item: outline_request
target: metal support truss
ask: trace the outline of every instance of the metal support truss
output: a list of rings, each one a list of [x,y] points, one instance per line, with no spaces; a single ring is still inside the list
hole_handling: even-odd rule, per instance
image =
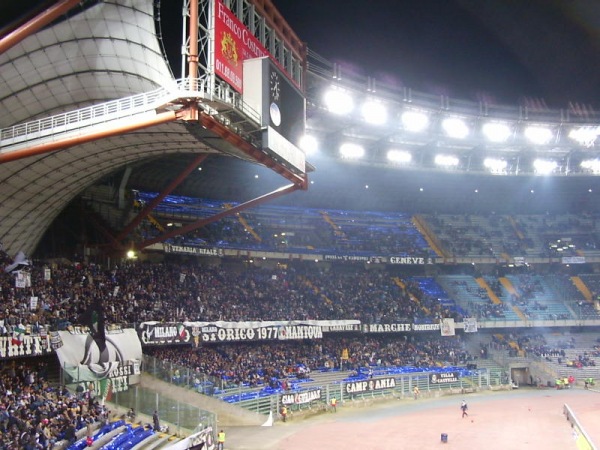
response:
[[[116,238],[117,241],[121,241],[137,226],[141,223],[143,219],[149,215],[156,206],[180,184],[184,181],[186,177],[202,163],[207,158],[208,154],[199,154],[190,163],[171,183],[140,212],[119,234]]]
[[[147,247],[156,243],[162,242],[173,237],[185,234],[190,232],[226,217],[247,209],[264,203],[300,189],[300,186],[293,184],[281,188],[221,212],[207,218],[202,219],[173,231],[139,243],[138,250],[142,250]]]

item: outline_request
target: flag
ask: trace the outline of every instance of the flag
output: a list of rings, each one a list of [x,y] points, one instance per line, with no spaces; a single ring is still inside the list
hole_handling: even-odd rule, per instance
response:
[[[463,320],[464,328],[464,332],[467,333],[473,333],[478,331],[477,321],[476,318],[464,318]]]
[[[15,287],[18,288],[24,288],[31,287],[31,274],[27,272],[18,271],[17,273],[16,271],[15,283]]]
[[[13,336],[11,340],[12,345],[21,345],[23,341],[23,337],[25,332],[25,328],[21,323],[14,328],[13,332]]]
[[[90,331],[90,334],[98,346],[100,352],[103,352],[106,348],[105,323],[103,303],[101,299],[95,299],[87,311],[82,314],[80,318],[80,323],[87,325]]]
[[[443,318],[441,322],[440,330],[442,336],[454,336],[455,334],[455,326],[454,319],[452,318]]]
[[[25,256],[24,252],[20,251],[15,257],[13,263],[9,265],[4,269],[6,273],[8,273],[22,270],[26,267],[30,266],[30,262]]]

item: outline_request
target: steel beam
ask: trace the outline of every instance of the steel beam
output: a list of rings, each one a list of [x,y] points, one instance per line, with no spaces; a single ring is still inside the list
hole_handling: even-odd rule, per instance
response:
[[[148,216],[155,207],[169,194],[201,163],[205,160],[208,155],[206,153],[197,155],[191,163],[156,197],[120,232],[116,238],[117,241],[122,241],[144,218]]]
[[[190,232],[226,217],[247,209],[264,203],[300,189],[302,187],[293,183],[292,185],[285,186],[256,198],[216,214],[210,217],[192,223],[173,231],[145,241],[139,244],[138,249],[139,251],[151,245],[159,242],[163,242],[167,239]]]
[[[80,3],[81,0],[63,0],[58,2],[8,34],[0,39],[0,55],[24,39],[33,34]]]
[[[174,121],[178,119],[180,111],[176,112],[172,111],[169,111],[158,114],[150,119],[144,119],[118,126],[113,126],[107,125],[106,129],[92,132],[84,135],[66,138],[22,149],[0,153],[0,164],[56,151],[105,138],[116,136],[157,125]]]

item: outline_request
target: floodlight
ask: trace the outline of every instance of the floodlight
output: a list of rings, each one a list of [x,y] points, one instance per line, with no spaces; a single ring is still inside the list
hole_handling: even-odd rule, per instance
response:
[[[592,127],[586,126],[572,129],[569,133],[569,137],[577,142],[583,146],[590,147],[594,144],[597,137],[600,133],[600,127]]]
[[[590,171],[594,174],[600,174],[600,160],[596,158],[597,159],[590,159],[584,160],[580,163],[581,167]]]
[[[532,143],[541,145],[550,142],[553,136],[552,132],[549,128],[541,126],[529,126],[524,130],[524,134],[527,139]]]
[[[392,162],[399,163],[409,163],[412,159],[412,154],[406,151],[396,150],[389,150],[387,153],[387,159]]]
[[[460,160],[456,157],[451,155],[440,155],[436,155],[436,156],[434,160],[435,164],[438,165],[448,167],[454,167],[458,166]]]
[[[506,141],[509,137],[511,133],[510,127],[504,123],[494,122],[487,122],[482,127],[482,131],[485,137],[489,140],[493,142],[502,142]]]
[[[387,110],[384,104],[380,102],[373,100],[367,100],[363,105],[361,110],[363,118],[367,123],[375,125],[383,125],[387,120]]]
[[[325,104],[327,108],[330,112],[335,114],[342,115],[349,114],[352,110],[354,106],[353,100],[350,94],[346,91],[336,88],[332,88],[326,92],[324,98]]]
[[[340,153],[343,158],[352,159],[356,159],[360,158],[364,155],[365,151],[363,147],[357,144],[351,143],[345,143],[340,146]]]
[[[550,160],[541,159],[537,159],[532,163],[536,173],[542,175],[546,175],[552,173],[556,169],[558,165],[556,161]]]
[[[425,113],[417,111],[405,111],[401,117],[402,124],[405,129],[412,132],[417,132],[424,131],[428,127],[429,123],[429,117]]]
[[[300,140],[299,147],[303,150],[306,155],[310,155],[315,154],[318,150],[318,144],[317,140],[314,136],[310,135],[304,135]]]
[[[442,121],[442,127],[445,132],[449,137],[461,139],[465,138],[469,133],[469,129],[464,120],[456,117],[448,117]]]
[[[507,161],[502,159],[490,158],[485,158],[483,162],[484,167],[486,167],[491,172],[496,174],[505,173],[507,165]]]

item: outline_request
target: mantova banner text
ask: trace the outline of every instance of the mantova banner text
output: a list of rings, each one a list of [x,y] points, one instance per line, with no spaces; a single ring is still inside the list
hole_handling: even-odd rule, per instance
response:
[[[255,322],[228,322],[224,321],[208,322],[189,322],[177,323],[143,322],[138,329],[139,337],[144,345],[159,345],[192,344],[197,346],[201,343],[253,341],[319,339],[323,337],[323,333],[331,332],[360,331],[360,322],[356,320],[309,320],[305,321],[277,321]]]
[[[318,339],[329,333],[360,332],[366,334],[371,334],[443,331],[439,323],[428,324],[412,323],[368,324],[362,324],[357,320],[310,320],[306,321],[233,322],[218,321],[214,322],[187,322],[175,323],[145,322],[141,323],[137,331],[143,345],[193,345],[198,346],[202,343],[289,340]],[[472,321],[470,332],[477,331],[476,321]]]

